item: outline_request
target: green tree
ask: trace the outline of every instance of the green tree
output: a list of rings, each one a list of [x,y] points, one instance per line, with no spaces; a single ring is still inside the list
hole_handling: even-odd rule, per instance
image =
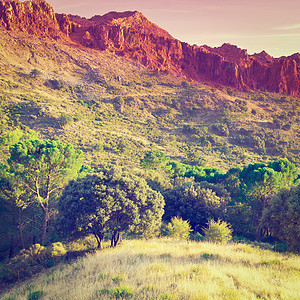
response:
[[[212,220],[210,220],[207,224],[208,227],[204,229],[204,232],[205,236],[209,241],[217,243],[227,243],[228,241],[232,239],[232,231],[233,231],[228,223],[220,220],[216,221]]]
[[[1,137],[0,142],[0,159],[3,163],[0,163],[0,247],[2,255],[6,255],[8,250],[10,258],[15,253],[15,249],[24,248],[33,242],[35,242],[36,231],[37,231],[33,221],[39,218],[36,211],[31,204],[29,200],[31,195],[24,188],[24,187],[6,163],[9,156],[9,147],[14,144],[20,141],[23,141],[29,138],[38,138],[38,133],[32,130],[22,131],[17,128]]]
[[[147,152],[146,152],[143,159],[141,159],[141,164],[144,168],[149,169],[169,169],[172,167],[167,166],[168,162],[169,162],[170,158],[166,156],[165,155],[162,151],[158,150],[152,150]]]
[[[229,195],[219,186],[205,182],[200,183],[188,182],[183,184],[165,192],[164,197],[166,202],[164,220],[169,221],[173,216],[178,216],[185,220],[189,221],[193,229],[197,230],[205,226],[209,219],[213,219],[224,218],[226,204],[229,200]],[[224,191],[224,194],[220,191]]]
[[[9,158],[9,147],[21,141],[23,141],[31,139],[38,139],[39,137],[39,133],[29,129],[25,131],[23,131],[18,128],[17,128],[12,131],[9,132],[1,137],[0,142],[0,159],[4,162],[2,163],[6,163],[7,159],[8,156]]]
[[[178,217],[173,217],[175,218],[172,218],[170,224],[169,222],[166,228],[168,232],[168,235],[171,237],[179,239],[185,239],[185,240],[189,239],[189,235],[192,230],[191,229],[189,222],[187,221],[182,220],[182,218]]]
[[[287,241],[287,244],[290,250],[300,251],[300,185],[291,189],[284,189],[282,190],[272,198],[268,207],[264,212],[262,220],[268,227],[272,236],[281,239],[279,240]]]
[[[258,164],[250,165],[242,170],[240,174],[241,187],[243,202],[248,203],[252,209],[252,220],[253,224],[256,224],[256,239],[259,240],[267,233],[267,228],[261,220],[264,209],[268,207],[270,199],[282,188],[288,188],[294,184],[298,176],[298,171],[295,165],[290,162],[286,159],[280,159],[270,163],[267,166],[263,164]]]
[[[41,208],[43,216],[41,227],[41,244],[44,245],[46,240],[46,235],[48,227],[48,223],[51,217],[54,202],[60,189],[72,178],[77,177],[77,173],[82,164],[82,152],[74,149],[72,145],[63,143],[59,141],[37,140],[38,139],[16,143],[9,148],[10,156],[7,162],[11,173],[13,173],[15,178],[25,191],[32,196],[29,200],[33,200]]]
[[[116,246],[122,233],[128,231],[133,231],[143,234],[147,237],[151,236],[160,227],[164,204],[163,198],[161,194],[152,190],[147,184],[145,180],[116,168],[108,170],[104,169],[98,173],[93,175],[88,175],[84,178],[70,182],[63,192],[59,202],[59,227],[66,233],[73,235],[79,234],[83,235],[94,234],[98,242],[98,248],[102,248],[102,243],[105,233],[111,232],[111,246]]]

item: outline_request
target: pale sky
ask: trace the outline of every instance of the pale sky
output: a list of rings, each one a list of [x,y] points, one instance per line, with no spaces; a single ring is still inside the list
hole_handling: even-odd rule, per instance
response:
[[[102,15],[111,11],[137,10],[144,14],[149,20],[166,30],[174,37],[189,44],[206,45],[213,47],[220,46],[224,43],[234,44],[243,49],[247,49],[249,54],[258,53],[264,50],[274,57],[287,56],[300,51],[300,0],[198,0],[102,0],[47,0],[57,13],[75,14],[84,17],[89,18],[95,15]]]

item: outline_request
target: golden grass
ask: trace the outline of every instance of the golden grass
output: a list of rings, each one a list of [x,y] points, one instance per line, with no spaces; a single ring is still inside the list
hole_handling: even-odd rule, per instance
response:
[[[5,294],[1,299],[26,299],[30,291],[43,290],[45,299],[119,299],[128,297],[134,299],[300,299],[300,260],[298,255],[285,255],[241,244],[218,245],[209,243],[202,243],[178,241],[166,239],[158,239],[149,241],[134,240],[125,242],[115,249],[107,249],[78,260],[71,264],[58,266],[40,275],[34,279],[15,287]]]

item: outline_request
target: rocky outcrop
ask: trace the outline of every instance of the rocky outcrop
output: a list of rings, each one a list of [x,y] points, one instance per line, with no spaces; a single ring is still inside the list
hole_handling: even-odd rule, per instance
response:
[[[130,11],[121,13],[111,12],[103,16],[95,16],[89,19],[63,14],[54,14],[53,10],[49,4],[42,0],[37,0],[21,2],[17,0],[7,1],[1,0],[0,5],[0,25],[8,30],[17,30],[44,37],[59,39],[70,39],[74,42],[90,48],[106,51],[110,51],[128,58],[137,60],[151,70],[160,71],[165,71],[188,78],[200,81],[208,81],[242,90],[258,90],[275,92],[300,97],[300,53],[295,54],[289,57],[273,58],[264,51],[258,54],[250,55],[244,50],[229,44],[224,44],[220,47],[214,48],[203,46],[190,45],[173,38],[169,33],[152,23],[138,11]]]
[[[50,37],[56,39],[63,37],[63,35],[61,31],[54,12],[51,6],[46,2],[42,0],[38,0],[21,2],[17,0],[9,1],[5,1],[1,0],[0,3],[0,25],[8,30],[19,31],[44,37]]]
[[[224,44],[216,49],[206,46],[192,46],[175,39],[168,33],[149,21],[140,13],[136,11],[122,13],[112,12],[102,16],[96,16],[90,19],[81,18],[77,16],[69,16],[70,20],[76,25],[70,34],[71,39],[85,46],[101,50],[112,51],[120,55],[137,60],[151,70],[164,71],[200,81],[208,81],[242,90],[258,90],[282,93],[298,97],[300,96],[300,54],[295,54],[289,57],[273,58],[264,51],[258,54],[250,55],[244,50],[229,44]]]

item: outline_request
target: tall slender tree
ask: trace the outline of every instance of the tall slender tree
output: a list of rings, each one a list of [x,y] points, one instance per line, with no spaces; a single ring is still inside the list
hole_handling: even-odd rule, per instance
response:
[[[52,141],[35,139],[16,143],[9,148],[10,156],[7,162],[10,168],[10,172],[14,174],[15,178],[25,191],[32,195],[32,198],[42,211],[43,218],[41,224],[41,235],[40,244],[45,245],[47,231],[53,208],[53,204],[59,191],[69,180],[78,176],[78,172],[82,164],[82,152],[74,149],[72,145],[63,143],[59,141]]]

